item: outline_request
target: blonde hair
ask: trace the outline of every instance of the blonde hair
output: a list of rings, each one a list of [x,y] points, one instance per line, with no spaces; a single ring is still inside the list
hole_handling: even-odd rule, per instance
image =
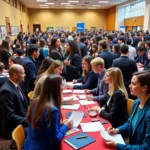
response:
[[[126,89],[124,85],[123,77],[122,73],[120,69],[116,67],[111,67],[113,68],[110,68],[106,71],[109,72],[111,77],[112,77],[112,87],[109,87],[109,92],[108,90],[109,95],[113,95],[114,91],[118,89],[122,91],[125,95],[125,98],[128,99],[128,94]]]
[[[95,58],[91,61],[91,65],[95,65],[97,66],[100,65],[103,69],[104,67],[104,60],[102,58],[98,57],[96,58]]]

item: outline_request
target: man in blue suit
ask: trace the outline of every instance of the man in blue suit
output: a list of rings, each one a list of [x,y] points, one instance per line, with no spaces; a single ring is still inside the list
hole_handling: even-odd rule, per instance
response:
[[[11,134],[14,129],[20,124],[24,127],[25,131],[27,131],[27,127],[28,125],[26,121],[26,113],[28,108],[29,102],[26,98],[19,85],[20,82],[23,81],[25,76],[24,69],[21,65],[15,64],[11,66],[9,70],[9,80],[4,83],[0,90],[0,135],[2,138],[9,139],[11,138]]]
[[[35,44],[31,44],[29,47],[28,52],[28,56],[27,56],[21,60],[21,63],[25,70],[26,77],[25,78],[24,87],[24,91],[26,95],[31,91],[33,91],[34,87],[34,83],[36,78],[37,78],[37,73],[38,71],[36,67],[36,60],[34,59],[38,58],[39,54],[38,46]]]

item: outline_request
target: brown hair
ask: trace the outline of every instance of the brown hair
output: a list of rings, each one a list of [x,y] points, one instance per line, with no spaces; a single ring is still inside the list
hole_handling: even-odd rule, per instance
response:
[[[52,75],[47,76],[47,78],[45,79],[43,87],[40,95],[39,98],[35,99],[30,106],[27,115],[27,122],[29,123],[33,122],[32,123],[33,128],[38,128],[39,126],[38,124],[44,113],[47,108],[48,108],[48,116],[47,120],[50,120],[52,117],[52,110],[53,106],[56,106],[58,109],[60,113],[60,119],[62,119],[61,108],[61,102],[62,96],[60,87],[62,83],[62,79],[60,75],[56,75],[52,74]],[[33,116],[33,119],[32,116],[31,118],[33,109],[35,109]],[[34,119],[33,120],[33,121],[30,120]]]

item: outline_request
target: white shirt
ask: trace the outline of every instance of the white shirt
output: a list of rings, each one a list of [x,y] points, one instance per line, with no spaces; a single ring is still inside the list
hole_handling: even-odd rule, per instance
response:
[[[133,59],[137,56],[136,52],[136,49],[130,45],[128,45],[129,49],[128,56],[129,58],[135,60]]]

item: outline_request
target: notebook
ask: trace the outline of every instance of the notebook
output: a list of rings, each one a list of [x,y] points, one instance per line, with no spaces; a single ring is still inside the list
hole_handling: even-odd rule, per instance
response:
[[[92,143],[96,141],[96,140],[87,134],[83,132],[78,134],[77,134],[69,138],[66,138],[64,141],[67,143],[76,150],[77,150],[83,147]],[[76,139],[79,137],[83,137],[86,136],[86,138],[82,138]]]

